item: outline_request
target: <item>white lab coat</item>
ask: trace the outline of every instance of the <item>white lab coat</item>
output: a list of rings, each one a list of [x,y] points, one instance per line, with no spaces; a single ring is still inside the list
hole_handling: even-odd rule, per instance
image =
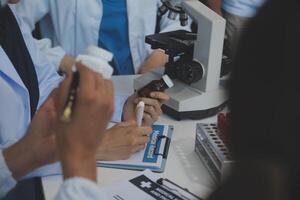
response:
[[[30,103],[28,91],[11,62],[2,48],[0,46],[0,93],[1,97],[0,110],[0,149],[3,149],[15,143],[23,137],[31,120],[30,111]],[[39,84],[40,98],[38,103],[38,107],[42,104],[54,88],[58,85],[62,78],[57,73],[55,69],[47,59],[39,50],[33,41],[30,30],[26,28],[20,18],[16,18],[21,29],[22,34],[35,67]],[[28,176],[35,175],[40,175],[57,173],[58,169],[57,164],[55,167],[49,166],[38,170]],[[14,14],[15,10],[11,7]]]
[[[28,91],[5,52],[0,45],[0,122],[0,149],[4,149],[15,143],[23,137],[31,120],[30,111],[30,100]],[[36,72],[39,85],[40,98],[39,99],[38,108],[43,103],[54,88],[59,84],[62,79],[57,73],[56,69],[53,65],[39,49],[37,45],[32,38],[31,31],[16,13],[14,5],[10,5],[11,8],[15,15],[21,30],[25,42],[32,59]],[[118,122],[121,121],[123,106],[127,98],[125,95],[115,95],[115,112],[112,121]],[[49,165],[36,170],[32,173],[28,175],[28,177],[35,176],[40,176],[60,173],[60,166],[57,164],[53,165]]]
[[[65,53],[75,56],[84,52],[87,46],[92,45],[98,45],[98,38],[102,15],[102,0],[23,0],[17,5],[17,9],[21,16],[28,24],[33,31],[36,22],[43,19],[40,25],[43,36],[49,38],[53,41],[53,46],[58,46],[62,47],[46,51],[50,59],[58,64]],[[155,34],[157,8],[161,5],[160,0],[127,0],[127,4],[129,29],[129,40],[133,63],[136,74],[139,70],[139,67],[152,52],[150,45],[145,44],[145,36],[151,34]],[[180,24],[179,20],[169,20],[165,14],[160,23],[161,32],[183,29],[189,29],[189,26],[183,27]]]
[[[104,192],[96,183],[88,179],[81,177],[73,177],[64,181],[55,197],[55,200],[76,200],[74,199],[83,200],[108,200],[108,198]],[[0,148],[0,200],[11,190],[15,187],[17,183],[7,165],[3,156],[2,150]]]

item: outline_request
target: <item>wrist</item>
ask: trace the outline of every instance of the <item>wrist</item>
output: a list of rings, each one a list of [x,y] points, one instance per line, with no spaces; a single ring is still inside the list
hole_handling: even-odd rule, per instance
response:
[[[64,156],[61,157],[62,169],[63,169],[64,179],[66,179],[76,177],[81,177],[89,179],[93,181],[96,181],[96,159],[94,154],[92,155],[85,155],[87,156],[73,154],[69,153],[68,155]]]
[[[4,158],[7,165],[12,174],[13,178],[17,180],[24,176],[31,171],[41,166],[34,157],[34,155],[30,145],[25,145],[26,141],[22,140],[21,141],[4,150],[3,153]]]
[[[168,61],[168,55],[165,54],[163,50],[157,49],[158,50],[154,50],[151,54],[144,62],[140,67],[140,72],[141,74],[146,73],[152,70],[157,68],[164,67],[165,65]]]
[[[110,142],[114,139],[110,137],[111,135],[109,130],[105,132],[104,132],[103,136],[97,148],[96,155],[96,160],[106,160],[107,154],[108,153],[107,150],[109,148]]]

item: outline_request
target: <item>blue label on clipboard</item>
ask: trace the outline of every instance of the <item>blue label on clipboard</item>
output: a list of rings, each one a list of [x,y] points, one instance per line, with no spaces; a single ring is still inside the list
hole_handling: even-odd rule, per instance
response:
[[[150,139],[148,143],[147,144],[144,155],[143,162],[150,163],[156,163],[159,155],[158,156],[160,149],[161,141],[160,137],[163,136],[164,130],[164,126],[162,125],[153,125],[152,127],[153,131],[150,136]]]

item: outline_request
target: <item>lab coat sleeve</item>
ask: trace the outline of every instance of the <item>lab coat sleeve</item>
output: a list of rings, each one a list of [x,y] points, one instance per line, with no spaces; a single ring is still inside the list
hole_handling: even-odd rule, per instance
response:
[[[3,156],[2,150],[0,148],[0,199],[4,197],[10,190],[14,188],[16,184],[16,180],[13,178],[12,174],[7,165]]]
[[[108,198],[103,191],[102,192],[98,185],[97,184],[87,179],[83,178],[75,177],[76,178],[72,178],[65,180],[55,198],[55,200],[102,200],[108,200]]]
[[[55,65],[52,65],[56,67],[56,71],[58,71],[60,64],[63,58],[66,54],[65,50],[61,47],[60,46],[52,47],[52,43],[50,39],[46,38],[44,38],[40,40],[36,40],[35,38],[35,41],[38,47],[45,55],[50,62],[54,64]]]
[[[49,13],[50,9],[50,5],[49,1],[51,0],[23,0],[16,4],[12,6],[14,6],[19,17],[23,20],[24,20],[27,25],[30,29],[31,31],[35,29],[35,24],[42,19],[45,15]]]
[[[117,95],[119,94],[115,95],[115,107],[114,105],[115,111],[112,117],[112,122],[116,122],[117,123],[122,121],[123,108],[125,104],[127,99],[128,99],[128,96],[126,95]]]
[[[14,5],[15,9],[18,14],[18,17],[24,22],[24,26],[27,26],[28,29],[32,31],[35,29],[35,24],[48,14],[50,11],[50,4],[49,0],[23,0],[18,3],[19,4]],[[62,59],[65,56],[66,52],[60,47],[52,47],[51,42],[49,43],[50,39],[44,39],[40,40],[36,40],[37,45],[39,46],[41,51],[47,56],[48,60],[54,64],[55,66],[59,66]]]

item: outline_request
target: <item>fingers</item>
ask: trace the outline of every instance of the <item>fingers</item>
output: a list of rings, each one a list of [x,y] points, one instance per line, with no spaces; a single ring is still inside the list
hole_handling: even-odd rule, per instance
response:
[[[112,81],[108,80],[105,80],[106,85],[107,89],[106,87],[106,92],[110,92],[106,94],[109,96],[110,96],[111,100],[114,100],[114,89]],[[113,105],[114,105],[114,102],[110,103]]]
[[[128,146],[129,144],[128,148],[129,147],[131,153],[134,153],[144,148],[144,147],[147,143],[149,139],[149,137],[148,136],[134,135],[129,138]]]
[[[150,127],[145,126],[143,127],[138,127],[138,131],[140,135],[142,135],[149,136],[152,132],[152,128]]]
[[[132,146],[136,147],[137,146],[144,145],[148,142],[148,138],[150,137],[147,136],[139,136],[135,138],[134,139],[134,140],[132,144]]]
[[[144,113],[143,118],[143,124],[144,126],[148,126],[152,125],[154,121],[153,120],[150,114],[146,113]]]
[[[161,113],[160,112],[162,111],[156,112],[153,106],[145,106],[145,110],[144,111],[151,116],[151,118],[153,122],[158,120]]]
[[[139,127],[138,133],[134,135],[131,139],[132,153],[134,153],[143,149],[149,140],[149,135],[151,134],[152,130],[150,127]]]
[[[108,102],[107,103],[109,107],[109,110],[111,114],[111,117],[114,111],[114,104],[115,106],[114,99],[114,89],[113,84],[111,80],[106,80],[104,81],[105,83],[105,91],[103,95],[101,97],[102,99],[105,95],[108,99]]]
[[[61,82],[58,89],[57,90],[57,95],[56,108],[58,109],[59,113],[62,113],[65,105],[66,103],[67,98],[69,89],[73,75],[72,73],[68,74],[67,74],[65,79]]]
[[[133,126],[137,126],[137,124],[135,120],[132,120],[128,121],[122,122],[118,124],[116,125],[122,127]]]
[[[149,126],[153,124],[154,122],[158,120],[159,117],[162,113],[161,107],[157,100],[146,98],[141,98],[145,103],[146,106],[145,107],[143,118],[143,125]]]
[[[132,145],[138,145],[145,144],[148,140],[148,138],[152,131],[152,128],[148,127],[128,127],[129,132],[126,133],[130,134],[128,136],[133,140]]]
[[[148,137],[152,132],[152,128],[148,126],[137,127],[136,124],[136,122],[130,121],[132,122],[119,123],[122,124],[129,123],[133,125],[133,126],[122,127],[122,125],[119,126],[121,126],[123,130],[122,132],[125,133],[130,134],[128,135],[138,136],[136,137],[141,136],[146,136]]]
[[[113,90],[113,86],[111,81],[109,80],[105,80],[101,74],[93,72],[93,71],[84,66],[80,63],[79,62],[76,66],[78,71],[80,75],[79,89],[78,94],[78,102],[80,102],[84,104],[94,104],[98,106],[98,108],[106,112],[102,114],[109,117],[107,118],[110,118],[113,112],[114,105]]]
[[[98,147],[98,153],[97,158],[109,160],[119,160],[128,159],[131,155],[144,148],[146,144],[149,140],[149,136],[152,131],[151,127],[137,127],[134,121],[129,122],[121,123],[119,125],[112,129],[110,133],[106,135],[105,141]],[[128,125],[130,126],[123,126]]]
[[[96,73],[95,76],[95,88],[98,92],[98,90],[102,89],[103,86],[106,85],[105,82],[105,80],[104,80],[102,75],[98,73]]]
[[[136,153],[136,152],[140,151],[145,148],[145,145],[140,145],[136,146],[134,149],[133,147],[132,153]]]
[[[56,104],[58,93],[58,89],[54,89],[48,97],[41,107],[40,107],[38,112],[42,111],[49,112],[55,112],[55,107],[57,103]]]
[[[77,63],[76,66],[78,71],[80,75],[79,88],[78,94],[79,100],[84,99],[88,99],[92,98],[93,93],[96,87],[96,73],[92,72],[91,70],[84,66],[80,63]],[[101,81],[99,80],[98,80],[99,82]]]
[[[156,111],[160,116],[162,113],[161,106],[158,100],[149,98],[138,98],[139,100],[137,101],[142,101],[144,102],[146,106],[151,106],[155,109],[155,113]]]
[[[110,114],[112,115],[114,108],[114,91],[112,81],[108,80],[105,80],[101,74],[95,73],[95,94],[97,95],[98,103],[104,104],[102,105],[105,107],[106,107],[108,113],[112,113]]]
[[[170,96],[163,92],[151,92],[150,95],[150,97],[156,99],[162,103],[169,100]]]
[[[149,126],[153,124],[153,123],[159,119],[159,117],[162,113],[161,105],[159,101],[156,99],[141,97],[137,97],[134,101],[135,105],[136,104],[141,101],[143,101],[144,102],[146,106],[145,107],[143,119],[143,125],[145,125]],[[162,94],[164,93],[158,92],[158,94]]]

